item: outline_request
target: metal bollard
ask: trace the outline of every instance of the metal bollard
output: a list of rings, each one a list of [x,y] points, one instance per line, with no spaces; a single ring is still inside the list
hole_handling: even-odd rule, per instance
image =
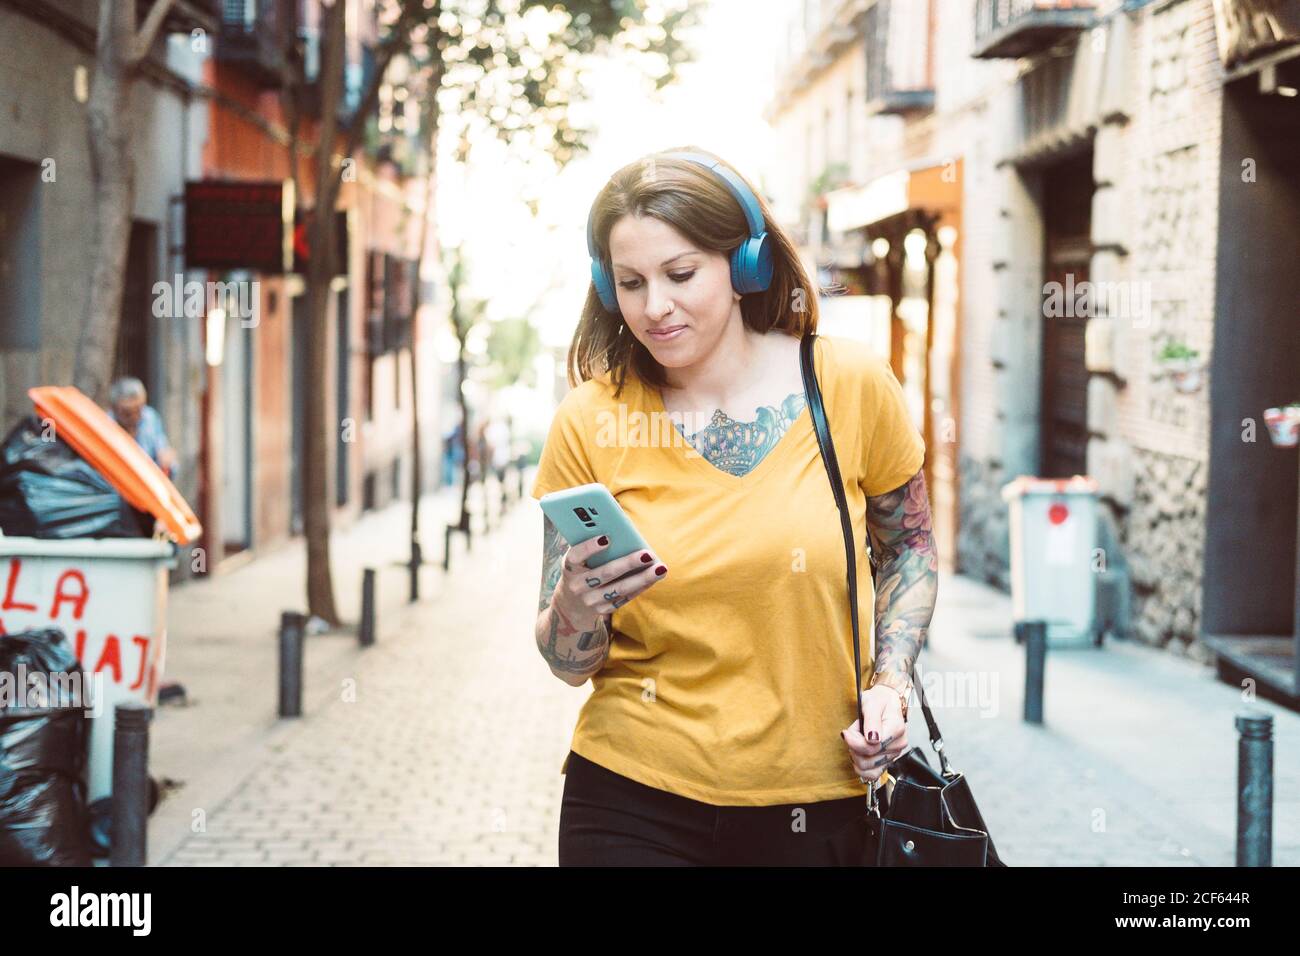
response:
[[[147,705],[137,702],[123,702],[115,706],[115,713],[110,836],[110,865],[116,867],[145,866],[147,853],[147,821],[149,810],[148,752],[149,726],[153,712]]]
[[[375,570],[371,568],[365,568],[363,574],[363,587],[361,613],[361,617],[359,629],[359,644],[363,647],[373,646],[375,638]]]
[[[306,616],[300,612],[282,611],[279,639],[280,643],[280,678],[279,717],[301,717],[303,650]]]
[[[1272,715],[1250,710],[1235,717],[1235,726],[1239,732],[1236,867],[1272,867],[1273,760]]]
[[[411,542],[411,557],[409,565],[409,603],[417,603],[420,597],[419,582],[419,573],[423,562],[421,545],[414,537]]]
[[[1043,723],[1043,707],[1046,643],[1046,621],[1024,621],[1016,623],[1017,641],[1025,644],[1026,654],[1024,709],[1024,722],[1040,725]]]

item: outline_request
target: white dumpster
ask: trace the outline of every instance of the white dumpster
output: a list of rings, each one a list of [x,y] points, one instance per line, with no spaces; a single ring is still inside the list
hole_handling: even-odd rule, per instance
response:
[[[1009,504],[1011,576],[1014,621],[1045,621],[1048,646],[1083,646],[1097,643],[1099,631],[1096,615],[1096,591],[1098,576],[1106,567],[1097,547],[1097,482],[1092,478],[1077,475],[1068,479],[1049,479],[1021,476],[1004,486],[1000,495]]]
[[[87,770],[88,802],[111,795],[115,706],[122,701],[137,701],[156,707],[158,687],[163,674],[166,644],[167,569],[176,563],[176,548],[170,541],[139,538],[72,539],[64,540],[0,536],[0,634],[44,627],[59,627],[71,642],[89,682],[85,699],[91,722]]]

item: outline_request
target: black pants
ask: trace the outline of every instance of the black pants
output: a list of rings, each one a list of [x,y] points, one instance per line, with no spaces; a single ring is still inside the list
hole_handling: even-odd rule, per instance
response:
[[[565,778],[559,826],[559,866],[819,866],[852,865],[864,831],[865,795],[815,802],[761,806],[716,806],[641,784],[571,752]]]

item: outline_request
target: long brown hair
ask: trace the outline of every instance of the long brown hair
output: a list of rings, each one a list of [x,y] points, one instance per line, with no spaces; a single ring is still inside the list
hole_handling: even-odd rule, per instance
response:
[[[684,150],[719,159],[716,155],[690,146],[648,155],[619,169],[595,198],[592,226],[597,252],[612,277],[607,240],[614,224],[626,215],[651,216],[669,224],[700,249],[728,255],[750,235],[747,221],[738,201],[715,174],[690,160],[664,156],[665,152]],[[624,386],[629,365],[642,380],[657,387],[667,383],[663,368],[631,332],[622,316],[606,312],[592,283],[567,356],[567,378],[571,387],[607,371],[612,372],[617,397]],[[772,249],[773,279],[767,291],[744,294],[740,302],[743,321],[750,329],[763,334],[776,327],[796,336],[817,328],[817,290],[806,274],[790,236],[776,223],[761,193],[750,186],[759,206]]]

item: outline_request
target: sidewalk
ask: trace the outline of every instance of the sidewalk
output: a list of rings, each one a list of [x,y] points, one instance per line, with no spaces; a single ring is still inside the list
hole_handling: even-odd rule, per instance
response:
[[[152,773],[187,780],[150,818],[150,862],[165,865],[381,864],[555,864],[562,763],[579,710],[591,687],[571,688],[551,676],[532,647],[540,556],[540,511],[530,498],[510,510],[504,524],[454,563],[451,578],[427,569],[421,604],[405,606],[405,572],[393,567],[381,572],[378,645],[362,652],[351,633],[309,637],[303,718],[277,719],[275,631],[279,609],[302,593],[300,547],[255,562],[228,576],[177,590],[167,672],[184,682],[198,702],[192,709],[160,707],[153,731]],[[1049,650],[1043,728],[1022,723],[1023,649],[1012,641],[1009,597],[966,578],[946,577],[920,672],[954,766],[966,772],[1001,854],[1012,865],[1233,865],[1237,739],[1232,724],[1241,694],[1215,680],[1213,670],[1130,644],[1109,641],[1102,650]],[[341,614],[355,617],[362,560],[376,562],[405,552],[405,508],[395,507],[338,536],[335,551]],[[1275,865],[1300,862],[1300,820],[1296,800],[1298,715],[1260,701],[1276,718]],[[908,740],[932,756],[919,706],[914,705]],[[965,684],[978,693],[965,701],[958,692]],[[426,547],[438,523],[430,513]]]
[[[1217,681],[1213,669],[1131,642],[1109,641],[1100,649],[1049,649],[1046,666],[1043,727],[1023,723],[1024,649],[1012,639],[1010,597],[961,576],[941,581],[939,602],[921,668],[928,696],[953,766],[966,772],[1000,854],[1014,865],[1142,866],[1154,865],[1235,866],[1237,737],[1232,718],[1245,707],[1240,690]],[[1262,700],[1249,704],[1274,716],[1274,866],[1300,864],[1300,747],[1300,715]],[[914,706],[908,739],[933,756],[919,706]],[[961,685],[981,686],[993,692],[984,701],[964,699],[954,691]],[[934,687],[953,687],[945,699],[930,699]]]
[[[166,674],[186,686],[190,707],[162,706],[157,709],[150,740],[150,774],[184,782],[181,788],[167,792],[150,820],[149,862],[162,862],[206,824],[205,842],[243,849],[243,829],[225,825],[231,817],[219,811],[259,768],[305,745],[331,707],[346,723],[353,714],[340,704],[346,681],[355,681],[361,701],[365,687],[359,676],[377,655],[408,680],[420,679],[427,670],[451,677],[442,654],[407,670],[394,645],[401,636],[437,649],[436,637],[483,628],[482,620],[451,629],[445,612],[448,595],[469,593],[467,585],[491,558],[491,541],[509,532],[495,528],[490,536],[476,535],[472,552],[466,555],[462,536],[454,539],[452,576],[445,579],[441,569],[443,523],[459,514],[459,491],[449,490],[422,503],[422,534],[428,566],[423,570],[420,606],[408,605],[405,561],[408,552],[409,506],[402,504],[368,515],[346,530],[335,532],[332,546],[336,599],[345,628],[306,638],[302,719],[278,718],[278,628],[280,611],[304,605],[305,556],[300,539],[227,575],[184,584],[171,593]],[[355,634],[363,566],[377,567],[377,646],[362,651]],[[540,528],[535,528],[523,560],[534,580],[524,591],[518,620],[528,621],[535,614],[535,566],[540,554]],[[516,646],[523,631],[497,616],[498,598],[479,604]],[[320,761],[348,773],[343,749],[326,745]],[[396,696],[404,713],[412,702],[427,696],[422,688],[406,688]],[[506,523],[537,510],[530,498],[507,514]],[[542,668],[543,686],[572,691],[549,676]],[[493,585],[499,593],[519,590],[500,583],[513,580],[508,573]],[[406,760],[418,759],[423,746],[406,751]],[[363,765],[372,755],[362,754],[350,759]],[[377,745],[373,757],[389,758]]]

